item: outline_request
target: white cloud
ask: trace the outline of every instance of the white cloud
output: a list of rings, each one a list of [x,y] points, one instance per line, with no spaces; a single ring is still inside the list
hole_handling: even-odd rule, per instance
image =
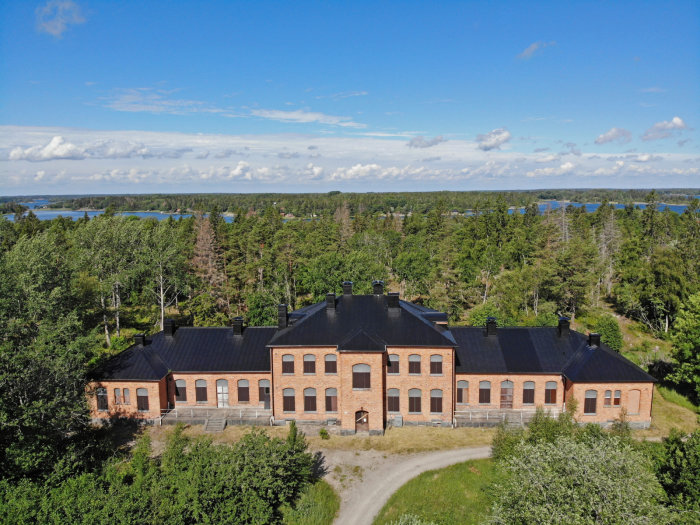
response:
[[[531,43],[527,48],[517,55],[518,58],[524,60],[528,60],[534,56],[537,52],[547,47],[553,46],[557,45],[555,41],[546,42],[540,41]]]
[[[480,150],[487,151],[495,149],[500,149],[500,147],[511,139],[511,134],[506,128],[497,128],[485,134],[481,134],[477,136],[478,146]]]
[[[47,33],[55,37],[60,38],[70,25],[76,25],[84,23],[85,19],[81,12],[80,7],[70,0],[51,0],[43,5],[38,7],[35,12],[38,31]]]
[[[281,110],[255,109],[251,111],[252,115],[262,118],[284,122],[303,123],[317,123],[341,126],[341,127],[362,128],[366,126],[353,121],[351,117],[328,115],[323,113],[300,110],[286,111]]]
[[[410,148],[429,148],[439,144],[446,141],[441,135],[435,137],[432,139],[427,140],[422,136],[417,136],[411,139],[406,145]]]
[[[652,127],[647,130],[641,138],[646,141],[664,139],[674,136],[676,132],[687,129],[686,123],[678,116],[674,116],[671,121],[663,121],[655,123]]]
[[[166,90],[148,87],[144,88],[135,88],[117,89],[113,94],[105,100],[105,107],[122,112],[145,112],[157,114],[167,114],[182,115],[196,113],[205,113],[224,114],[224,116],[238,116],[229,110],[213,107],[201,101],[185,99],[173,99],[168,96],[178,90]]]
[[[697,175],[692,172],[697,164],[697,154],[663,153],[620,153],[602,156],[586,152],[558,155],[556,151],[533,153],[502,151],[492,147],[504,138],[502,133],[496,133],[482,143],[492,149],[483,149],[474,141],[452,139],[439,145],[439,159],[425,154],[432,149],[408,148],[402,139],[358,136],[330,136],[302,134],[226,135],[94,130],[0,126],[0,194],[26,194],[35,192],[39,182],[44,193],[123,193],[129,191],[151,192],[168,191],[181,192],[224,191],[318,191],[343,188],[349,191],[386,191],[394,189],[492,189],[538,187],[599,187],[602,182],[619,187],[640,185],[653,186],[658,176],[676,176],[675,185],[691,187]],[[562,140],[559,147],[574,149]],[[323,152],[323,156],[310,159],[317,152]]]
[[[614,127],[606,132],[600,135],[596,138],[595,143],[599,145],[608,143],[612,142],[616,142],[620,144],[624,144],[631,141],[631,132],[623,128]]]
[[[9,160],[45,161],[63,159],[79,160],[87,157],[86,150],[66,141],[62,136],[54,136],[46,146],[34,146],[24,149],[19,146],[12,149],[9,155]]]

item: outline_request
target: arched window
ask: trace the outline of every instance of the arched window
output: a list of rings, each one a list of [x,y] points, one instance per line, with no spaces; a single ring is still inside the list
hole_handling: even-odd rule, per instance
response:
[[[387,411],[390,412],[396,412],[396,413],[400,411],[400,394],[398,389],[393,388],[387,390]]]
[[[469,381],[457,381],[457,390],[456,395],[458,404],[469,404]]]
[[[370,366],[366,364],[357,364],[352,367],[353,373],[353,389],[370,389]]]
[[[421,413],[421,389],[409,389],[409,413],[415,414],[417,413]]]
[[[501,381],[500,398],[500,408],[505,409],[513,409],[513,387],[514,385],[512,381],[507,380],[502,382]]]
[[[219,379],[216,381],[217,397],[217,407],[222,408],[229,407],[229,392],[228,381],[224,379]]]
[[[439,389],[433,389],[430,393],[430,413],[437,414],[442,413],[442,398],[443,392]]]
[[[606,390],[604,394],[604,407],[608,407],[612,406],[612,391],[610,390]]]
[[[414,355],[409,355],[409,374],[418,375],[421,373],[421,360],[420,355],[412,354]]]
[[[282,374],[294,374],[294,356],[289,354],[282,356]]]
[[[556,404],[557,400],[557,382],[551,381],[546,383],[545,390],[545,404]]]
[[[620,406],[621,402],[621,391],[619,390],[615,390],[614,395],[614,406]]]
[[[259,401],[261,402],[265,400],[267,395],[268,397],[270,393],[270,380],[266,379],[260,379],[259,382]]]
[[[206,403],[208,399],[207,390],[207,384],[206,380],[200,379],[195,381],[195,385],[196,403]]]
[[[430,358],[430,375],[442,375],[442,364],[443,358],[439,355],[432,355]]]
[[[283,412],[295,412],[295,392],[293,388],[288,388],[283,390]]]
[[[304,412],[316,412],[317,408],[316,401],[316,390],[313,388],[306,388],[304,391]]]
[[[315,374],[316,370],[316,359],[315,355],[311,354],[306,354],[303,358],[303,374]]]
[[[584,414],[588,414],[592,415],[596,414],[597,410],[597,390],[587,390],[585,393],[584,410]]]
[[[245,402],[249,402],[250,399],[249,394],[249,381],[245,379],[238,380],[237,386],[238,388],[238,402],[240,403]]]
[[[122,401],[121,396],[121,389],[119,388],[115,388],[114,391],[114,403],[117,405],[121,404]]]
[[[337,374],[337,356],[334,354],[327,354],[325,357],[325,374]]]
[[[175,381],[175,402],[187,402],[186,386],[186,382],[183,378]]]
[[[490,404],[491,400],[491,385],[489,381],[481,381],[479,384],[479,404]]]
[[[533,405],[535,398],[535,383],[532,381],[526,381],[523,385],[523,405]]]
[[[390,354],[388,357],[388,361],[387,374],[395,375],[399,373],[400,368],[399,367],[399,355],[395,354]]]
[[[108,411],[108,396],[106,388],[97,388],[96,391],[97,403],[97,407],[98,411]]]
[[[143,412],[148,412],[149,408],[148,390],[145,388],[139,388],[136,390],[137,398],[137,407],[138,411]]]
[[[128,388],[124,388],[123,391],[123,402],[125,405],[129,405],[130,403],[130,389]]]
[[[325,398],[326,412],[338,412],[337,405],[337,388],[328,388],[325,392]]]

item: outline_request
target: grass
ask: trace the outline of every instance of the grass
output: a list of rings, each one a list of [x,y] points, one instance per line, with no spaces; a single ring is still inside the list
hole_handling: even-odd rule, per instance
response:
[[[672,428],[678,428],[684,432],[689,433],[699,428],[697,413],[693,410],[677,404],[674,400],[666,399],[663,394],[663,391],[673,392],[671,398],[681,395],[667,389],[660,390],[664,387],[655,387],[652,408],[652,420],[651,427],[646,430],[639,430],[634,432],[635,437],[656,439],[668,436]],[[689,401],[685,400],[686,404],[693,406]]]
[[[659,386],[658,391],[665,400],[700,414],[700,408],[691,401],[685,396],[679,393],[672,389],[663,386]]]
[[[490,512],[491,496],[487,489],[496,478],[495,463],[490,459],[468,461],[438,470],[425,472],[402,486],[389,500],[380,512],[373,525],[383,525],[391,523],[404,514],[412,514],[429,521],[446,525],[461,525],[480,524],[486,521]]]
[[[283,525],[330,525],[334,519],[338,511],[340,505],[340,501],[339,497],[329,484],[322,480],[320,480],[309,486],[302,494],[295,508],[288,507],[282,508],[283,516]]]
[[[495,432],[494,428],[447,428],[412,426],[411,427],[393,428],[387,430],[384,436],[339,436],[331,433],[330,439],[324,440],[318,434],[318,427],[299,428],[306,434],[306,440],[311,450],[348,450],[353,451],[373,450],[393,454],[405,454],[477,446],[490,445]],[[218,443],[232,443],[241,439],[243,435],[251,431],[251,426],[228,426],[222,433],[204,434],[202,425],[188,425],[185,430],[185,435],[192,437],[206,435]],[[167,433],[171,431],[169,426],[149,428],[154,450],[160,449]],[[285,438],[288,431],[287,426],[261,427],[271,436]]]

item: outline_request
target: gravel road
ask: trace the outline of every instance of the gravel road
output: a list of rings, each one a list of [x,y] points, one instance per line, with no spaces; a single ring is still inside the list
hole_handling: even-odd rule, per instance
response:
[[[491,447],[484,446],[408,455],[385,455],[372,451],[356,453],[333,451],[323,452],[329,472],[328,479],[335,487],[341,498],[341,506],[334,525],[370,525],[392,494],[408,481],[425,471],[438,469],[469,460],[490,457]]]

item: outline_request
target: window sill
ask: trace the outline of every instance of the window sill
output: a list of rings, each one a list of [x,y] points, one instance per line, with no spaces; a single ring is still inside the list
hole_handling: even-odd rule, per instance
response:
[[[443,374],[432,374],[431,372],[430,376],[433,377],[442,377],[445,375]]]
[[[401,412],[399,411],[389,411],[386,413],[393,415],[400,415]]]
[[[283,414],[294,414],[297,412],[295,411],[283,411]]]
[[[354,388],[351,390],[356,391],[369,391],[372,389],[370,388]]]
[[[456,403],[457,405],[468,406],[471,404],[467,402],[462,402],[460,403]]]
[[[422,415],[422,412],[410,412],[407,414],[412,415]]]
[[[317,374],[314,371],[313,373],[309,372],[304,372],[303,375],[306,376],[312,376]]]
[[[283,372],[282,375],[285,376],[292,376],[295,374],[292,372]]]
[[[423,374],[419,373],[409,373],[409,376],[420,376]]]
[[[443,415],[443,412],[430,412],[430,415]]]
[[[316,414],[319,412],[315,411],[304,411],[304,414]]]
[[[598,414],[596,413],[585,413],[582,415],[587,416],[595,416]]]
[[[332,375],[336,376],[338,375],[337,372],[325,372],[325,375]]]
[[[197,401],[196,403],[199,405],[204,405],[208,404],[208,401],[204,400],[206,401]]]
[[[337,409],[336,411],[327,411],[324,413],[331,414],[336,414],[338,413]]]

